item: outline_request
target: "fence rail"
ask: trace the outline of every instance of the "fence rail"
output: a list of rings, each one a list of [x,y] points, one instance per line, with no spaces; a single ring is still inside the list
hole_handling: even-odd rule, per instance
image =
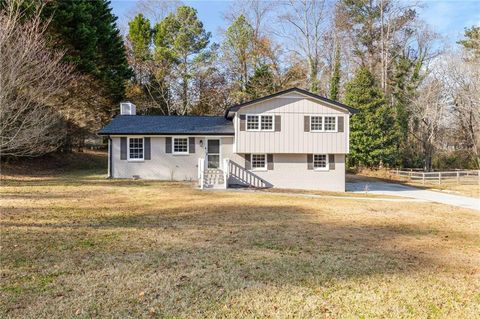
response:
[[[480,183],[480,170],[466,170],[444,171],[428,172],[424,172],[409,170],[403,170],[395,169],[390,171],[393,175],[413,181],[420,181],[424,184],[427,182],[435,182],[439,184],[443,182],[457,182],[458,184],[469,183]]]

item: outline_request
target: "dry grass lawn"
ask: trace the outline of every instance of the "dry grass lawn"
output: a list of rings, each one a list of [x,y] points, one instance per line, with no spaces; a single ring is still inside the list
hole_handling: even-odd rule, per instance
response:
[[[266,193],[202,192],[180,183],[137,181],[111,181],[89,171],[59,176],[15,177],[4,180],[0,189],[1,203],[1,276],[0,317],[9,318],[265,318],[480,318],[480,216],[477,212],[437,204],[302,198],[273,195]]]

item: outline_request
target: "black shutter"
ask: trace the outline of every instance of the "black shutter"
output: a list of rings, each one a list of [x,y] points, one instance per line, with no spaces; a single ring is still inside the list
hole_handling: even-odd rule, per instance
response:
[[[304,116],[304,132],[310,132],[310,116]]]
[[[246,154],[244,155],[245,157],[245,168],[246,170],[250,170],[251,168],[251,154]]]
[[[144,159],[147,160],[151,160],[151,141],[150,137],[145,137],[144,140]]]
[[[172,153],[172,137],[166,137],[165,149],[165,153]]]
[[[246,119],[246,115],[244,114],[242,114],[239,116],[240,120],[240,126],[239,130],[241,131],[245,131],[246,129],[246,123],[245,125]]]
[[[267,154],[267,170],[273,170],[274,168],[273,154]]]
[[[281,116],[279,115],[275,115],[275,132],[280,132],[281,130]]]
[[[314,167],[313,162],[313,154],[307,154],[307,166],[308,170],[313,170]]]
[[[195,137],[189,137],[189,153],[195,153]]]
[[[335,154],[331,154],[327,155],[329,156],[329,169],[331,170],[335,170]]]
[[[342,116],[338,116],[338,132],[344,132],[344,117]]]
[[[121,150],[120,151],[120,159],[123,160],[127,160],[127,138],[125,137],[121,137],[120,146]]]

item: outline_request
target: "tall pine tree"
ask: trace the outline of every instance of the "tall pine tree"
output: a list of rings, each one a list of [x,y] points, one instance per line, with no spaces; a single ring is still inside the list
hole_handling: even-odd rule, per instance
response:
[[[339,45],[336,48],[332,76],[330,80],[330,99],[337,101],[339,97],[340,80],[341,74],[340,50],[340,49]]]
[[[360,110],[360,112],[351,118],[351,123],[349,165],[354,166],[358,166],[375,167],[381,165],[391,165],[395,164],[398,147],[398,131],[395,124],[395,119],[387,105],[383,93],[376,83],[373,76],[367,68],[360,68],[356,73],[354,78],[346,85],[345,104],[349,105]]]
[[[87,0],[65,1],[49,1],[44,11],[46,18],[51,17],[50,32],[58,45],[66,50],[65,60],[75,64],[77,70],[81,73],[90,75],[99,81],[111,101],[115,104],[124,97],[126,80],[130,78],[132,74],[127,62],[123,40],[116,25],[117,18],[111,13],[110,1],[102,0]]]

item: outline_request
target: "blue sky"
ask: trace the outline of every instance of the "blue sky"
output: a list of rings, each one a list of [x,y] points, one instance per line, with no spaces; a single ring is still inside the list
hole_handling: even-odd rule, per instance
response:
[[[447,43],[453,44],[462,36],[464,28],[475,24],[480,26],[480,0],[428,0],[424,1],[420,1],[422,7],[419,11],[420,17],[426,21],[431,27],[435,31],[441,35]],[[229,8],[232,3],[231,1],[208,1],[192,0],[190,1],[182,1],[186,4],[195,7],[201,20],[204,24],[206,30],[212,32],[214,42],[218,41],[219,29],[225,26],[224,14]],[[112,0],[113,11],[119,18],[120,29],[124,29],[129,15],[136,5],[136,0]]]

